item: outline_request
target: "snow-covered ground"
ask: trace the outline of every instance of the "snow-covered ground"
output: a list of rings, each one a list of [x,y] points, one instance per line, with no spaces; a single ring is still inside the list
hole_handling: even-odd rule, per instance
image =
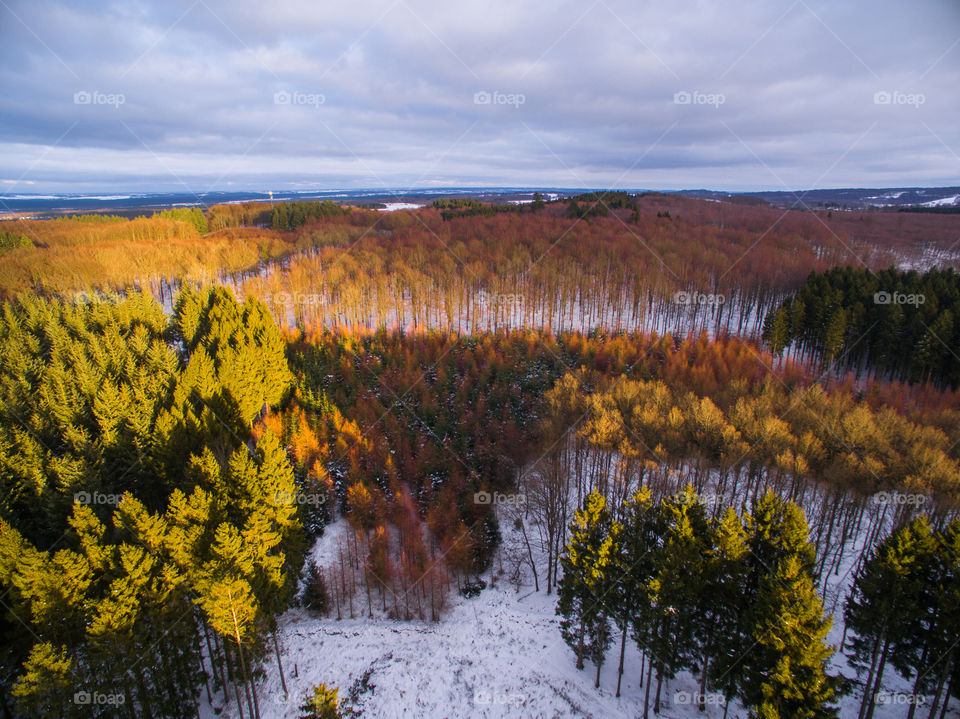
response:
[[[955,205],[960,201],[960,195],[955,195],[946,197],[931,201],[920,203],[924,206],[929,207],[941,207]]]
[[[387,202],[383,208],[380,208],[381,211],[392,211],[414,209],[418,209],[424,206],[421,204],[405,202]]]
[[[545,594],[542,575],[540,592],[534,592],[529,570],[519,587],[509,580],[513,565],[510,559],[522,550],[520,534],[505,516],[500,523],[504,541],[493,566],[483,577],[489,586],[475,598],[452,597],[440,622],[365,618],[361,601],[356,619],[318,618],[301,609],[291,610],[281,616],[279,638],[289,697],[284,695],[274,657],[269,653],[263,664],[265,676],[257,685],[263,719],[289,719],[299,716],[298,708],[312,686],[321,683],[339,687],[341,702],[366,718],[534,717],[563,717],[632,718],[642,716],[644,693],[639,652],[628,638],[621,699],[615,698],[619,638],[616,634],[601,675],[600,689],[594,689],[595,668],[588,663],[584,671],[576,671],[572,651],[563,643],[554,609],[557,596]],[[707,695],[705,714],[696,709],[697,684],[692,676],[682,675],[663,687],[662,719],[720,719],[723,714],[722,696]],[[885,678],[886,704],[877,707],[875,719],[893,719],[907,716],[909,688],[890,668]],[[332,524],[310,554],[321,567],[332,562],[338,539],[350,530],[342,519]],[[200,712],[204,719],[238,717],[235,701],[225,706],[220,694]],[[849,583],[853,556],[830,581],[828,610],[838,588]],[[859,692],[842,700],[841,719],[854,719],[858,713]],[[838,653],[832,670],[843,668],[848,677],[855,676]],[[840,643],[842,629],[837,621],[829,637],[834,646]],[[728,717],[747,717],[746,711],[732,703]],[[917,716],[925,717],[930,708],[921,709]],[[955,700],[949,716],[957,716]]]
[[[943,268],[955,265],[960,258],[960,252],[953,248],[945,248],[937,247],[931,244],[926,244],[916,252],[909,255],[902,253],[896,258],[895,265],[902,270],[914,270],[920,272],[925,272],[935,268]]]

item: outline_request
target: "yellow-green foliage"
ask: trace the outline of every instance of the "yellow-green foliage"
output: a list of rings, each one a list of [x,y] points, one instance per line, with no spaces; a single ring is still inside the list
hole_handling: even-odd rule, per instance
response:
[[[201,236],[193,225],[187,222],[159,216],[148,218],[102,220],[66,218],[54,220],[10,222],[6,232],[25,236],[34,246],[6,250],[0,270],[0,296],[11,297],[29,289],[66,293],[92,289],[120,289],[162,277],[198,281],[212,279],[222,272],[232,272],[254,267],[261,258],[284,255],[293,248],[272,231],[253,228],[226,230]]]

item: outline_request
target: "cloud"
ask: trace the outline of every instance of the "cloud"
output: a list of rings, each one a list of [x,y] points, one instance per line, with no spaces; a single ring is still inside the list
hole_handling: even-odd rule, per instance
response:
[[[960,116],[955,89],[960,83],[960,11],[954,2],[925,0],[918,5],[737,0],[727,3],[609,0],[581,3],[367,0],[323,6],[301,0],[254,4],[204,0],[103,4],[22,0],[0,7],[0,72],[6,96],[0,122],[0,175],[38,192],[98,189],[208,189],[279,187],[409,187],[442,178],[450,184],[652,187],[710,187],[730,189],[957,184],[960,173]]]

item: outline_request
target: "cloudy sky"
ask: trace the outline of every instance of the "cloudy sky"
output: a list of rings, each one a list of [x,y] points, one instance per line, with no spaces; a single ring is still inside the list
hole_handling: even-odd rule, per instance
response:
[[[0,0],[0,193],[341,188],[424,188],[468,185],[643,188],[786,189],[960,185],[960,4],[957,0],[869,1],[773,0],[682,1],[362,0],[334,3],[300,0],[166,0],[160,1]]]

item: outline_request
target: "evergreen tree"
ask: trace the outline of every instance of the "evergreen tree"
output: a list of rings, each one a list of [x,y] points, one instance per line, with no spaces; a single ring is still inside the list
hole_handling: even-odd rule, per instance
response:
[[[603,657],[611,639],[609,624],[604,605],[605,596],[611,585],[610,567],[613,561],[613,538],[610,533],[611,518],[603,496],[595,492],[586,497],[583,508],[576,511],[569,529],[569,540],[561,560],[563,575],[560,582],[557,614],[561,616],[561,635],[577,656],[577,669],[583,669],[585,657],[596,663],[598,680]]]
[[[324,683],[313,687],[309,696],[300,709],[300,719],[339,719],[342,715],[340,711],[337,688],[328,688]]]
[[[780,355],[789,343],[790,339],[789,315],[786,307],[782,307],[766,318],[764,329],[764,338],[769,344],[772,352],[776,355]]]
[[[787,718],[816,719],[836,716],[836,708],[830,704],[837,696],[838,679],[827,674],[827,665],[834,650],[825,641],[831,621],[824,618],[822,599],[817,595],[813,571],[814,551],[808,540],[808,530],[801,509],[769,492],[760,498],[747,518],[748,542],[747,620],[754,646],[745,653],[739,694],[745,705],[752,707],[752,715],[761,719]]]
[[[744,620],[746,615],[747,539],[745,530],[735,510],[729,508],[723,515],[714,533],[714,549],[708,569],[708,584],[703,622],[701,629],[701,643],[704,648],[704,670],[706,675],[701,677],[701,700],[706,691],[707,684],[723,692],[728,703],[736,694],[742,675],[741,657],[752,648],[753,641]]]
[[[74,679],[72,675],[72,663],[67,656],[65,648],[42,642],[34,645],[27,660],[24,665],[22,674],[13,688],[12,694],[18,701],[18,705],[28,716],[43,719],[54,716],[63,717],[80,717],[83,704],[74,703]]]
[[[614,581],[605,602],[609,613],[621,633],[618,669],[617,692],[619,697],[624,665],[624,657],[627,634],[631,624],[645,626],[650,610],[650,588],[655,572],[654,553],[659,534],[658,517],[648,488],[642,488],[624,505],[621,521],[612,521],[611,534],[613,546],[612,559],[609,571]],[[642,648],[646,648],[646,641],[641,641]],[[643,631],[637,637],[644,637]]]
[[[955,688],[954,681],[960,669],[960,650],[955,637],[960,636],[960,519],[955,519],[936,535],[937,544],[932,575],[934,580],[934,597],[933,620],[928,638],[930,645],[929,656],[934,658],[927,669],[933,676],[934,697],[929,714],[930,719],[934,719],[941,701],[945,711]]]
[[[707,562],[711,544],[704,507],[690,484],[685,489],[660,504],[663,527],[662,542],[655,553],[653,629],[648,650],[657,672],[657,683],[654,711],[659,714],[662,682],[674,678],[682,669],[692,669],[701,658],[702,648],[696,640],[698,627],[702,626],[705,620],[703,609],[706,600],[707,584]]]
[[[929,560],[932,547],[932,538],[926,521],[922,518],[897,530],[879,544],[857,574],[852,591],[845,608],[845,619],[848,632],[848,658],[859,673],[867,672],[858,719],[868,719],[873,716],[877,696],[882,688],[887,662],[898,656],[897,663],[903,665],[916,636],[923,628],[923,608],[919,602],[927,590],[920,584],[927,579],[925,565]]]
[[[307,570],[304,582],[305,585],[301,601],[306,608],[321,615],[325,615],[329,608],[329,596],[323,574],[319,567],[312,561],[307,564]]]

